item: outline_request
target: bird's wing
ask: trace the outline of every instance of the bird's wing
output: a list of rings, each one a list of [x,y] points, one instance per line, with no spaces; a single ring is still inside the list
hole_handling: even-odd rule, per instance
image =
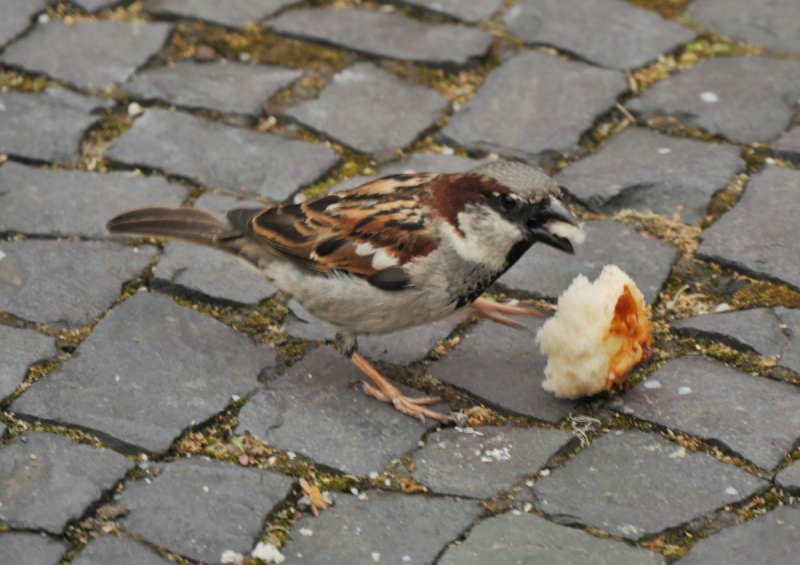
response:
[[[311,199],[303,203],[263,209],[242,209],[229,212],[227,218],[232,225],[244,235],[282,257],[319,273],[338,271],[367,278],[373,285],[390,290],[405,288],[410,282],[404,267],[414,259],[425,256],[436,248],[436,237],[428,220],[431,197],[431,183],[441,176],[433,174],[408,174],[382,178],[354,188]]]

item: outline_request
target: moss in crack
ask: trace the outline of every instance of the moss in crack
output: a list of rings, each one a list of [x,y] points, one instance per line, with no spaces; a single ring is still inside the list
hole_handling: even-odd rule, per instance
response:
[[[0,68],[0,88],[24,92],[29,92],[38,93],[48,87],[57,84],[44,76],[39,76],[35,77],[13,70]]]
[[[747,174],[742,173],[734,176],[726,188],[714,194],[707,207],[707,214],[702,224],[703,229],[707,228],[719,219],[722,215],[733,207],[738,202],[749,179]]]
[[[125,109],[108,109],[103,111],[101,120],[88,131],[82,143],[81,154],[76,168],[80,170],[102,172],[107,172],[109,168],[103,156],[111,141],[120,136],[132,126],[133,119]]]
[[[654,11],[659,13],[666,18],[674,18],[683,13],[690,1],[691,0],[626,0],[629,4]]]
[[[792,289],[787,286],[773,283],[766,281],[761,281],[750,279],[745,279],[749,282],[744,285],[733,297],[733,305],[738,309],[777,306],[783,306],[787,308],[800,308],[800,292]]]
[[[697,226],[690,226],[683,223],[676,217],[667,218],[648,211],[643,212],[627,209],[614,214],[613,219],[632,227],[638,232],[654,237],[672,244],[680,248],[684,255],[691,256],[698,247],[698,241],[702,230]]]

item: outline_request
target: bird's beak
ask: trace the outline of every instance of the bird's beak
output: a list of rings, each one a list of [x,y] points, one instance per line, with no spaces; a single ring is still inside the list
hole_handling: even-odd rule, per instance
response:
[[[570,254],[574,254],[573,239],[578,243],[583,239],[576,234],[583,234],[578,222],[564,206],[561,202],[551,195],[545,208],[540,208],[528,222],[528,227],[533,240],[543,243]]]

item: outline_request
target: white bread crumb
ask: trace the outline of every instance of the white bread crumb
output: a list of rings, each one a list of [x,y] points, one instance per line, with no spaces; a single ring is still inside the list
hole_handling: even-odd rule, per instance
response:
[[[631,278],[616,266],[610,265],[605,267],[596,281],[592,283],[583,275],[578,276],[558,300],[558,311],[538,332],[536,341],[542,352],[548,356],[543,388],[559,397],[573,399],[598,393],[622,382],[627,386],[627,374],[633,366],[648,356],[650,339],[649,328],[643,296]]]
[[[581,245],[586,240],[586,234],[582,228],[582,224],[579,226],[575,226],[565,222],[553,222],[548,225],[547,228],[551,233],[558,236],[569,240],[575,246]]]

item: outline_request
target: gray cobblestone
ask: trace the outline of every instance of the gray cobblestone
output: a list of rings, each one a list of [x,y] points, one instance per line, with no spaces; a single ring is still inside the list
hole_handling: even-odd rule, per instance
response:
[[[14,532],[0,533],[0,555],[6,563],[24,563],[28,565],[56,565],[69,548],[68,543],[32,533]]]
[[[145,11],[155,14],[187,18],[194,18],[236,29],[244,29],[247,24],[277,12],[282,9],[298,2],[300,0],[237,0],[233,3],[224,3],[217,0],[145,0],[144,5]]]
[[[24,32],[31,24],[33,16],[43,11],[50,2],[47,0],[6,0],[0,8],[0,48],[13,39]]]
[[[0,399],[4,398],[13,393],[27,375],[28,369],[33,364],[56,356],[57,352],[53,338],[38,333],[28,329],[18,329],[6,326],[0,326],[0,341],[3,345],[3,355],[0,361]],[[5,434],[0,433],[0,438]]]
[[[777,157],[788,161],[800,166],[800,127],[795,127],[784,134],[771,145]]]
[[[102,536],[91,541],[78,555],[72,562],[73,565],[129,565],[168,565],[172,562],[160,556],[151,549],[140,543],[120,536]]]
[[[476,23],[488,18],[497,11],[503,4],[503,0],[400,0],[399,3],[408,5],[438,13],[469,22]]]

